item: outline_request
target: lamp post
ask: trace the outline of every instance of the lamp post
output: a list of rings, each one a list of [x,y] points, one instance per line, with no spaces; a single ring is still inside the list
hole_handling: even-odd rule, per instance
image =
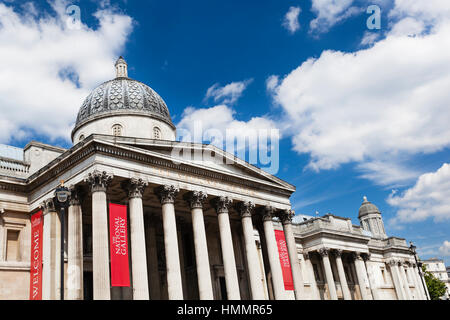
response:
[[[64,181],[61,181],[61,185],[55,189],[55,195],[53,199],[55,206],[55,208],[59,209],[61,225],[61,247],[60,256],[61,262],[60,279],[60,300],[64,300],[64,243],[65,233],[64,235],[65,225],[65,210],[68,206],[69,202],[70,192],[67,187],[64,186]]]
[[[425,288],[426,284],[424,282],[421,270],[422,264],[421,262],[418,262],[416,251],[416,246],[412,243],[414,242],[410,241],[410,246],[409,248],[411,252],[414,256],[416,264],[418,268],[419,277],[420,277],[425,292],[425,296],[427,299],[428,301],[428,296],[427,292]]]

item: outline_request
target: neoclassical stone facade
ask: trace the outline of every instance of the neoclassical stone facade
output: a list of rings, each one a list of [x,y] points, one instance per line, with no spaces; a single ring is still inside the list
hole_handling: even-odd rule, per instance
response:
[[[116,62],[117,78],[101,85],[83,103],[72,136],[75,145],[67,150],[31,141],[23,150],[23,157],[6,157],[0,149],[0,299],[29,299],[30,266],[31,214],[43,210],[43,299],[51,300],[60,298],[60,267],[63,262],[65,269],[64,298],[72,300],[95,299],[99,300],[122,299],[146,300],[171,299],[226,299],[233,300],[298,299],[426,299],[426,292],[414,258],[404,239],[386,236],[381,215],[377,208],[365,199],[359,212],[360,226],[353,225],[350,219],[329,215],[301,220],[291,209],[290,197],[295,187],[213,146],[174,141],[175,129],[164,101],[146,85],[128,78],[126,62],[121,58]],[[128,205],[128,238],[131,287],[111,287],[108,217],[109,203]],[[62,179],[70,189],[70,202],[64,227],[64,261],[60,260],[61,242],[61,219],[52,201],[55,189]],[[278,229],[284,232],[294,290],[285,290],[285,281],[275,234]]]

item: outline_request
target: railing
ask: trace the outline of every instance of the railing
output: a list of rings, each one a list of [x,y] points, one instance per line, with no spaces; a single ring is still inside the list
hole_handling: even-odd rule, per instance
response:
[[[0,157],[0,172],[10,173],[14,173],[16,175],[25,175],[29,174],[30,165],[29,164],[22,161],[17,160],[13,159]]]
[[[315,230],[321,229],[325,229],[339,231],[349,232],[354,234],[363,235],[362,228],[352,225],[351,230],[348,225],[344,227],[342,224],[338,224],[326,218],[318,217],[320,218],[311,219],[300,223],[296,225],[297,230],[301,233],[309,232]]]

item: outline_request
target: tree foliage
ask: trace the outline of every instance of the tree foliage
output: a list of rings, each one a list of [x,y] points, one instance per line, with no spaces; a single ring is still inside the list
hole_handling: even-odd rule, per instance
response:
[[[431,272],[427,271],[425,265],[422,265],[422,269],[424,273],[424,278],[430,295],[430,299],[433,300],[438,300],[445,295],[446,291],[446,284],[434,276]]]

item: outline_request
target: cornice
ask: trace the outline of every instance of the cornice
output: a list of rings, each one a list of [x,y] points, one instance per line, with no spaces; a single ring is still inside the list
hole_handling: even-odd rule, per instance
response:
[[[55,177],[59,176],[78,163],[95,153],[101,154],[148,164],[158,167],[211,179],[254,188],[276,194],[289,197],[293,191],[287,189],[283,186],[273,186],[264,181],[258,181],[252,177],[248,179],[244,176],[240,177],[232,174],[220,172],[211,168],[201,168],[199,165],[182,163],[176,164],[169,159],[164,159],[163,155],[147,150],[136,147],[131,147],[127,145],[115,145],[107,141],[103,141],[95,135],[91,135],[59,156],[44,167],[39,170],[26,179],[6,179],[12,181],[7,183],[0,181],[0,190],[5,190],[23,193],[29,193],[43,185]]]

